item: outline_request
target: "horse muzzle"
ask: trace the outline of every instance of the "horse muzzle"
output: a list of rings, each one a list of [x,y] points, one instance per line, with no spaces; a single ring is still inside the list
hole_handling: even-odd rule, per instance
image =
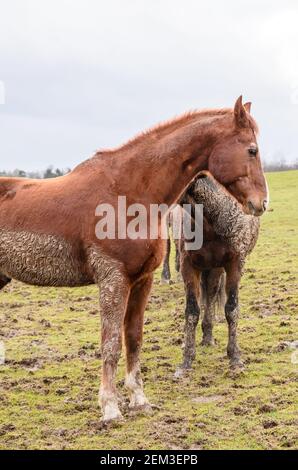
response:
[[[257,202],[250,200],[249,200],[247,204],[248,213],[251,215],[255,216],[259,216],[263,215],[265,211],[266,211],[268,206],[268,202],[267,199],[264,199],[257,203]]]

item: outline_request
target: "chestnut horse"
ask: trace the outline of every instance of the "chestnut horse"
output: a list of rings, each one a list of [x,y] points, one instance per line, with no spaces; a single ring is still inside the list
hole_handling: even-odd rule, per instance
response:
[[[126,196],[127,206],[138,202],[147,208],[148,215],[151,203],[171,205],[176,202],[190,182],[200,170],[209,169],[217,180],[228,187],[249,213],[262,214],[266,208],[267,188],[257,148],[256,137],[257,126],[239,97],[233,109],[220,109],[193,112],[154,128],[117,149],[98,152],[90,159],[77,166],[70,174],[50,180],[36,180],[16,178],[0,178],[0,288],[12,278],[35,285],[50,286],[80,286],[95,283],[100,286],[100,297],[102,336],[102,382],[100,395],[104,421],[120,419],[122,415],[119,409],[115,381],[116,370],[121,351],[122,330],[125,336],[127,368],[126,385],[130,393],[130,407],[148,410],[150,405],[143,391],[139,358],[141,348],[144,312],[153,279],[153,273],[163,259],[165,243],[163,239],[123,239],[116,233],[115,239],[99,239],[96,235],[96,209],[99,204],[109,204],[117,209],[119,195]],[[116,224],[121,215],[116,212]],[[256,150],[252,156],[252,147]]]

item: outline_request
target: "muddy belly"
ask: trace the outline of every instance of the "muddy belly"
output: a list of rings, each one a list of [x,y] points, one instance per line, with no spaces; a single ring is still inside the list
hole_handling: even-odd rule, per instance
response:
[[[0,230],[0,272],[10,278],[16,279],[29,284],[43,286],[79,286],[91,284],[93,281],[86,271],[82,261],[78,259],[72,246],[64,240],[51,235],[45,235],[23,232],[15,232]]]

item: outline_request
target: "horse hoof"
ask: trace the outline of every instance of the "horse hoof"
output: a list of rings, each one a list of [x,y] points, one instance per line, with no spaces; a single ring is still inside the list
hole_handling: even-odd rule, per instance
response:
[[[245,366],[243,362],[241,360],[237,360],[235,361],[231,361],[230,364],[230,372],[233,374],[240,374],[245,371]]]
[[[149,403],[145,403],[141,405],[137,405],[129,406],[129,411],[130,409],[131,414],[136,415],[152,415],[154,406]]]
[[[103,418],[102,416],[101,422],[104,424],[123,422],[125,420],[124,419],[118,407],[114,406],[107,406],[103,413]]]
[[[187,375],[187,373],[191,370],[189,369],[184,367],[181,367],[177,368],[177,369],[174,374],[174,379],[177,380],[181,379]]]
[[[181,379],[184,375],[184,370],[182,368],[178,368],[175,372],[174,375],[174,379],[177,380]]]
[[[101,419],[101,423],[103,427],[110,427],[120,425],[125,421],[124,418],[121,413],[119,415],[112,417],[102,417]]]
[[[215,341],[212,337],[212,339],[202,339],[201,344],[200,342],[201,346],[211,347],[215,346]]]
[[[162,278],[161,280],[161,284],[170,284],[170,279]]]

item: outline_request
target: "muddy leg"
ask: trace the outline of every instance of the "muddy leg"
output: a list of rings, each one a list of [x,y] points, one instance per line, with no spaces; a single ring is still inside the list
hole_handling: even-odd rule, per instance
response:
[[[0,290],[4,288],[11,280],[11,279],[0,273]]]
[[[239,270],[237,266],[232,265],[226,270],[227,274],[226,288],[227,300],[225,307],[225,314],[228,325],[229,332],[228,333],[229,337],[228,339],[227,354],[229,358],[230,362],[230,367],[233,369],[238,368],[242,368],[243,364],[241,360],[241,353],[237,341],[237,330],[239,313],[238,294],[239,284],[241,275]]]
[[[153,275],[150,275],[138,282],[132,289],[129,297],[126,315],[124,324],[125,328],[125,341],[126,347],[127,369],[126,379],[125,383],[130,393],[130,408],[145,411],[151,411],[151,406],[144,393],[140,367],[140,360],[139,358],[142,344],[143,332],[143,327],[144,313],[147,303],[153,280]]]
[[[198,301],[199,293],[199,286],[200,272],[193,268],[187,255],[184,254],[183,260],[181,266],[181,271],[184,282],[186,297],[185,320],[185,343],[183,355],[183,363],[176,373],[177,377],[183,374],[183,370],[190,369],[196,354],[196,330],[199,318],[200,312]]]
[[[188,290],[186,298],[185,324],[185,344],[183,358],[183,362],[182,367],[185,369],[190,369],[196,354],[196,330],[199,318],[200,311],[197,299],[195,294],[192,290]]]
[[[165,258],[163,264],[163,268],[161,277],[162,281],[167,282],[169,282],[171,278],[170,265],[170,261],[171,245],[171,241],[169,237],[167,240],[167,248]]]
[[[205,308],[204,312],[204,316],[202,321],[202,325],[203,337],[201,343],[202,346],[213,346],[215,345],[215,341],[213,335],[213,312],[212,308],[209,307]]]
[[[121,354],[123,325],[129,291],[129,285],[127,279],[123,276],[121,272],[116,272],[109,273],[101,284],[100,289],[101,322],[102,334],[102,380],[100,394],[101,405],[103,414],[103,421],[109,421],[123,418],[118,406],[117,394],[115,380],[118,362]]]

